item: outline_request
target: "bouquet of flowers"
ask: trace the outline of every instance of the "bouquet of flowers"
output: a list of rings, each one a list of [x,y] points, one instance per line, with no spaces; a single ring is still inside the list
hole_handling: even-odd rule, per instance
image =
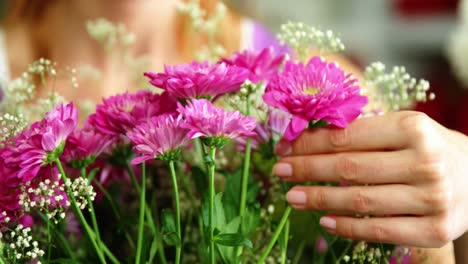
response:
[[[287,23],[278,38],[292,49],[290,56],[269,48],[259,51],[242,51],[213,62],[199,62],[165,67],[161,73],[143,73],[156,89],[118,94],[104,99],[90,115],[80,117],[84,121],[80,125],[77,108],[74,103],[65,103],[52,91],[45,100],[29,103],[34,93],[34,76],[58,75],[54,64],[44,59],[34,63],[23,76],[9,84],[4,91],[0,124],[2,132],[0,139],[0,263],[298,263],[303,257],[318,263],[385,263],[393,256],[402,257],[404,249],[394,251],[393,246],[342,239],[327,233],[318,223],[323,212],[294,212],[283,197],[291,185],[278,180],[270,171],[277,160],[274,149],[279,140],[294,141],[304,130],[327,126],[343,128],[360,116],[381,114],[428,98],[428,83],[423,80],[418,81],[408,75],[403,67],[396,67],[388,73],[380,62],[366,68],[364,79],[358,80],[333,61],[327,61],[325,54],[343,50],[345,45],[330,31],[324,32],[300,23]],[[321,56],[308,57],[313,43]],[[44,107],[48,110],[46,114],[34,120]],[[308,183],[334,185],[341,183]],[[306,235],[303,229],[304,223],[308,226]]]

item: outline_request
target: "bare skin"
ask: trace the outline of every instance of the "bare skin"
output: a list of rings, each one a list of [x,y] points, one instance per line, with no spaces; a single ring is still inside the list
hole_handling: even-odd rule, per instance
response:
[[[107,55],[97,43],[89,37],[85,27],[86,21],[98,18],[102,18],[125,23],[129,32],[135,33],[137,45],[130,52],[136,55],[148,55],[151,59],[150,69],[154,71],[161,70],[164,64],[173,63],[179,63],[183,61],[175,48],[176,44],[175,21],[177,0],[165,1],[111,1],[107,0],[101,1],[83,0],[85,1],[57,1],[49,6],[44,15],[44,19],[38,25],[15,25],[6,29],[6,35],[12,73],[13,77],[18,76],[25,70],[25,66],[36,59],[37,54],[45,51],[47,58],[58,63],[62,66],[75,67],[79,65],[89,64],[99,69],[102,73],[102,78],[98,84],[94,83],[80,82],[79,89],[70,89],[69,80],[58,81],[56,87],[61,94],[68,98],[87,98],[99,103],[101,97],[137,88],[128,74],[128,65],[124,65],[119,61]],[[35,45],[30,44],[33,36],[39,36],[34,39]]]
[[[364,118],[354,121],[347,129],[316,129],[307,131],[292,143],[281,141],[276,148],[276,153],[284,157],[274,166],[274,172],[284,180],[298,183],[306,181],[347,182],[350,186],[337,187],[313,186],[296,186],[288,192],[287,199],[294,208],[301,210],[322,210],[332,212],[320,220],[321,225],[330,232],[346,238],[361,240],[384,242],[420,247],[441,247],[464,234],[468,228],[468,195],[466,188],[468,181],[468,136],[447,129],[420,112],[403,111],[376,117]],[[351,216],[355,214],[376,216],[371,218],[357,218]]]

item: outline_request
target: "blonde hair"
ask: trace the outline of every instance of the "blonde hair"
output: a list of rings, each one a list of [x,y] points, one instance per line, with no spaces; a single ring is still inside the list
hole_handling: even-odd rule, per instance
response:
[[[6,28],[19,25],[23,25],[30,29],[32,45],[36,49],[34,52],[36,57],[45,56],[47,47],[40,47],[39,43],[42,38],[41,33],[31,30],[31,26],[38,27],[42,21],[48,7],[60,0],[10,0],[7,5],[7,11],[2,23]],[[175,27],[177,37],[178,49],[184,59],[189,60],[193,60],[193,51],[208,43],[206,37],[193,31],[189,17],[183,14],[178,14]],[[241,24],[241,16],[234,12],[228,10],[224,19],[221,25],[221,29],[216,37],[218,43],[222,44],[228,54],[232,53],[240,48]],[[216,7],[220,0],[199,0],[201,8],[205,10],[207,18],[215,12]]]

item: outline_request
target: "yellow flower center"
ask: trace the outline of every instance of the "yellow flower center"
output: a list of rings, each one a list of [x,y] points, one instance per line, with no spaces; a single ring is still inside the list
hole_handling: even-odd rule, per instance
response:
[[[318,93],[319,91],[319,89],[312,87],[305,89],[304,92],[305,94],[310,95],[314,95]]]

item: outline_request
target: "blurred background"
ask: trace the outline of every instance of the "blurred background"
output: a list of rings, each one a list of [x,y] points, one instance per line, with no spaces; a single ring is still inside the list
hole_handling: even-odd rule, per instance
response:
[[[376,61],[381,61],[389,68],[398,65],[406,66],[408,72],[414,77],[427,79],[431,83],[432,91],[436,93],[436,100],[416,107],[417,109],[426,112],[437,121],[450,128],[458,130],[468,135],[468,90],[462,87],[468,87],[468,2],[465,6],[465,30],[455,33],[462,23],[459,8],[463,0],[292,0],[288,1],[280,0],[224,0],[228,5],[239,13],[251,17],[264,25],[273,33],[278,32],[281,24],[290,21],[300,21],[321,29],[330,29],[339,34],[347,48],[346,55],[358,65],[363,68],[370,63]],[[449,60],[449,46],[454,34],[460,39],[456,55],[451,57],[458,58],[465,67],[465,86],[454,73],[453,63]],[[18,0],[0,0],[0,17],[4,15],[6,4],[10,1]]]
[[[406,67],[409,73],[418,78],[424,78],[431,82],[431,86],[437,97],[434,101],[417,106],[417,109],[425,112],[438,121],[448,127],[468,134],[468,90],[455,75],[449,60],[449,43],[457,28],[461,23],[458,8],[462,1],[456,0],[312,0],[294,0],[290,1],[278,0],[231,0],[227,2],[240,12],[255,18],[266,26],[274,33],[279,31],[279,26],[286,21],[300,21],[322,29],[330,29],[340,34],[345,45],[347,54],[354,62],[363,67],[374,61],[381,61],[389,67],[396,65],[402,65]],[[468,45],[465,45],[463,55],[468,53]],[[464,58],[468,63],[468,55]]]

